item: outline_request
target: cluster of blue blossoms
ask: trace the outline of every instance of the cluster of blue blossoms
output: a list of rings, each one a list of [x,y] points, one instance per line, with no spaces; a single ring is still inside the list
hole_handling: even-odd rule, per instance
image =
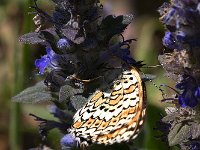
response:
[[[168,30],[165,34],[164,38],[163,39],[163,44],[167,47],[171,49],[183,50],[184,49],[193,49],[197,47],[200,47],[200,40],[199,42],[200,34],[199,36],[200,31],[199,27],[200,21],[199,19],[200,15],[200,5],[198,0],[172,0],[170,4],[168,3],[164,3],[162,7],[160,8],[161,20],[165,25]]]
[[[197,58],[200,50],[200,27],[199,29],[200,23],[200,2],[197,0],[172,0],[171,3],[165,3],[160,7],[159,11],[161,15],[160,19],[167,29],[167,30],[163,39],[163,44],[164,46],[172,51],[175,50],[181,51],[186,50],[190,55],[190,59],[194,59]],[[198,79],[198,74],[197,74],[193,71],[188,71],[185,67],[185,72],[182,76],[179,82],[176,87],[177,89],[182,90],[182,91],[179,96],[179,104],[183,107],[189,106],[190,107],[195,107],[200,99],[199,90],[200,87]],[[194,66],[196,62],[198,65],[198,60],[188,60],[188,63],[192,63],[193,67]],[[193,68],[197,69],[196,67]]]

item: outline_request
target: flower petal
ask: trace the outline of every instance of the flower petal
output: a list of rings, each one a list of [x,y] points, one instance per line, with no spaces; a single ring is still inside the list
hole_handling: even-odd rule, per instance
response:
[[[49,64],[50,61],[48,57],[46,56],[48,55],[44,55],[41,59],[36,59],[35,62],[35,66],[39,69],[39,73],[42,74],[44,74],[44,72],[46,68]]]
[[[59,39],[59,41],[57,42],[57,46],[59,49],[63,49],[71,47],[70,46],[70,41],[69,40],[65,38],[63,38]]]
[[[74,136],[70,134],[66,134],[61,140],[60,142],[62,146],[69,147],[75,147],[73,146],[77,147],[78,145],[78,143]]]
[[[169,31],[165,33],[165,35],[163,39],[163,44],[167,47],[171,49],[178,49],[178,45],[176,43],[175,39],[171,33],[171,31],[170,33]]]
[[[39,59],[36,59],[35,62],[35,66],[39,69],[39,73],[42,74],[44,74],[45,70],[45,69],[49,67],[50,68],[55,68],[59,65],[58,64],[59,55],[54,52],[51,47],[47,46],[49,47],[46,47],[46,52],[47,54],[43,56]]]

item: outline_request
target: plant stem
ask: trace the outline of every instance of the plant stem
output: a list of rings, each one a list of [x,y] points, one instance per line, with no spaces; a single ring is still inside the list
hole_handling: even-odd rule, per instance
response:
[[[13,150],[20,150],[21,148],[21,134],[20,130],[21,116],[21,109],[20,104],[16,103],[11,103],[10,110],[11,108],[10,113],[10,149]]]
[[[23,90],[26,84],[26,79],[29,77],[27,76],[29,69],[29,62],[30,54],[29,47],[27,46],[25,46],[22,48],[19,47],[17,37],[18,39],[18,30],[16,33],[16,41],[14,49],[14,54],[13,58],[14,66],[13,64],[14,70],[14,85],[13,95],[17,94],[18,93],[22,90]],[[19,103],[15,103],[11,102],[10,109],[10,121],[9,134],[10,150],[21,150],[22,148],[22,126],[23,128],[22,119],[22,113],[21,106]],[[24,20],[25,20],[23,26],[23,32],[26,33],[26,32],[31,30],[31,27],[30,22],[31,16],[26,14]],[[23,10],[21,11],[26,12],[28,12],[28,7],[29,3],[26,2],[28,1],[24,1]],[[18,27],[14,28],[17,29],[17,28]]]

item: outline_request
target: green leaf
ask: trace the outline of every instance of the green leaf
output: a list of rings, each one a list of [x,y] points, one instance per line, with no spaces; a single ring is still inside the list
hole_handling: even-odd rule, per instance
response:
[[[88,102],[88,98],[86,98],[80,95],[76,95],[78,96],[75,96],[71,98],[71,102],[74,108],[77,110],[81,108]]]
[[[174,122],[176,119],[177,118],[180,116],[178,112],[174,112],[174,113],[169,114],[162,118],[162,122],[167,123]]]
[[[174,146],[183,142],[187,142],[190,136],[191,136],[190,132],[191,126],[187,124],[183,125],[182,123],[177,123],[171,130],[169,133],[168,138],[169,146]]]
[[[59,102],[67,102],[69,99],[77,94],[83,93],[83,89],[75,88],[69,85],[65,85],[60,88],[59,97]]]
[[[44,83],[44,81],[40,81],[42,82],[39,82],[35,85],[26,89],[17,95],[13,97],[12,96],[12,100],[15,102],[28,103],[42,103],[51,101],[55,101],[57,100],[56,96],[58,95],[55,93],[50,92]]]
[[[73,28],[69,26],[67,26],[61,29],[63,35],[68,39],[77,44],[82,44],[80,43],[84,42],[85,38],[82,34],[79,34],[79,30]]]
[[[79,88],[75,88],[69,85],[64,85],[66,86],[62,86],[59,93],[59,102],[63,103],[62,102],[68,103],[70,99],[70,101],[74,109],[75,108],[77,110],[83,107],[86,102],[88,102],[88,98],[82,96],[83,92],[83,89]]]
[[[200,137],[200,126],[199,122],[193,122],[191,126],[191,133],[192,139],[196,139]]]
[[[55,43],[55,41],[59,38],[55,30],[57,29],[54,28],[48,28],[44,30],[42,30],[39,32],[30,32],[23,35],[19,37],[19,41],[26,44],[41,44],[47,41],[51,43]]]
[[[36,44],[45,42],[45,40],[41,38],[39,33],[37,32],[29,32],[31,33],[27,33],[19,37],[19,41],[26,44]]]

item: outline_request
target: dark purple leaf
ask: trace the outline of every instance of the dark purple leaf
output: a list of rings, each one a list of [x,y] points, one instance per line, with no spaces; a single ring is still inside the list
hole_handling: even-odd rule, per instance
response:
[[[121,15],[116,17],[111,15],[110,15],[103,19],[101,25],[99,27],[98,35],[100,39],[100,40],[104,40],[107,41],[115,35],[117,34],[121,34],[125,29],[131,22],[133,19],[133,15],[131,14],[127,15]]]
[[[82,44],[80,43],[84,42],[85,39],[83,35],[80,34],[78,29],[75,29],[69,26],[62,28],[61,31],[64,36],[68,39],[77,44]]]
[[[19,41],[26,44],[35,44],[44,43],[45,41],[45,39],[42,39],[39,35],[39,33],[35,32],[30,32],[32,33],[28,33],[23,35],[19,37]]]

